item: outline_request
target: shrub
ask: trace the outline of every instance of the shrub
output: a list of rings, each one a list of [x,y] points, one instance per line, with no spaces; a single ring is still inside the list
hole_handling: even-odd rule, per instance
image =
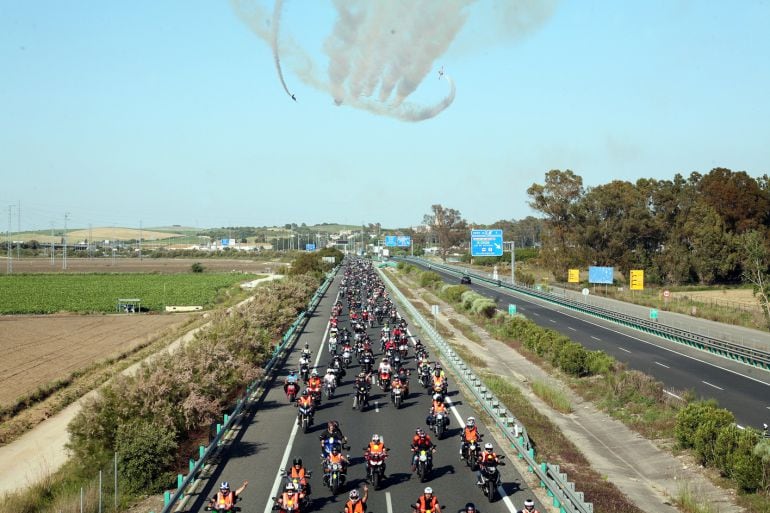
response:
[[[399,271],[403,271],[406,265],[403,261],[399,261],[396,266],[396,267]]]
[[[432,287],[435,283],[442,282],[442,279],[440,275],[432,271],[422,271],[419,276],[419,283],[421,287]]]
[[[558,363],[559,367],[565,372],[574,376],[585,376],[587,373],[586,360],[587,362],[587,352],[582,345],[573,342],[569,342],[563,345],[559,352]]]
[[[116,451],[120,454],[119,465],[119,471],[123,485],[131,493],[159,491],[169,484],[166,470],[173,463],[178,446],[175,431],[167,426],[155,424],[150,421],[139,418],[119,426],[116,439]]]
[[[688,404],[680,410],[676,417],[675,436],[680,447],[685,448],[691,448],[695,446],[695,434],[698,427],[718,408],[714,401],[696,401]]]
[[[204,272],[205,267],[200,263],[196,262],[191,265],[191,271],[194,273],[200,273]]]
[[[589,375],[607,375],[614,369],[616,361],[614,358],[604,352],[599,350],[600,351],[589,351],[586,360],[586,367]]]
[[[713,465],[715,457],[714,448],[720,431],[734,423],[734,415],[727,410],[719,408],[715,408],[707,414],[703,416],[692,437],[693,447],[699,456],[702,463],[706,464]]]
[[[448,285],[442,289],[442,296],[449,302],[453,304],[460,302],[462,294],[469,290],[466,286],[462,285]]]
[[[487,318],[491,318],[494,316],[496,309],[496,305],[494,301],[488,298],[483,297],[479,297],[474,299],[472,303],[471,312],[478,315],[481,315]]]

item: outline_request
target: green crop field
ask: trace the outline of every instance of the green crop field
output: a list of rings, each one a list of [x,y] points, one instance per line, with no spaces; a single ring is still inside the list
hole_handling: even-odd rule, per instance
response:
[[[22,314],[68,312],[115,312],[117,299],[141,299],[142,310],[162,311],[165,305],[200,305],[205,307],[213,304],[219,292],[238,283],[259,278],[261,275],[229,273],[191,273],[170,275],[152,274],[25,274],[0,276],[0,314]]]

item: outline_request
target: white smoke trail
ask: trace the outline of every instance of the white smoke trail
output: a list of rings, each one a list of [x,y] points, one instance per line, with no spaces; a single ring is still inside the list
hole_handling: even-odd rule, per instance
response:
[[[293,98],[292,94],[288,88],[283,75],[279,52],[279,40],[280,20],[283,7],[283,0],[276,0],[274,5],[273,16],[271,26],[271,43],[275,65],[280,82],[287,95]]]
[[[470,17],[477,15],[475,22],[485,29],[484,38],[493,33],[496,39],[510,39],[543,23],[552,12],[555,0],[464,0],[331,0],[338,17],[322,48],[328,59],[326,78],[322,75],[310,54],[293,42],[289,36],[279,34],[284,0],[275,0],[270,31],[264,25],[265,10],[255,5],[256,0],[231,0],[237,13],[257,35],[271,45],[278,75],[284,90],[290,95],[283,74],[282,65],[289,66],[303,83],[329,93],[336,105],[342,104],[407,121],[421,121],[435,116],[450,106],[455,99],[456,89],[453,80],[445,75],[450,90],[446,97],[431,106],[416,105],[407,101],[436,66],[436,61],[446,53]],[[544,9],[540,2],[549,6]]]

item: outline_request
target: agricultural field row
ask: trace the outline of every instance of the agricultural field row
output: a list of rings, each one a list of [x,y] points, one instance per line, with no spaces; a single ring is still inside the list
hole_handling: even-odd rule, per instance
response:
[[[227,273],[191,273],[170,275],[152,274],[25,274],[0,276],[0,314],[43,314],[61,312],[77,312],[81,313],[100,312],[108,313],[116,311],[117,299],[140,298],[142,310],[162,311],[166,305],[191,305],[212,306],[221,291],[238,283],[259,278],[257,274]]]

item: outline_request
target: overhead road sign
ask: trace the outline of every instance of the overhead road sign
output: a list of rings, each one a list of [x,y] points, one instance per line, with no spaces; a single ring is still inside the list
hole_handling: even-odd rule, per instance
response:
[[[385,236],[385,246],[390,247],[411,247],[411,236],[397,236]]]
[[[305,246],[306,251],[314,251],[316,248],[316,244],[312,243],[309,243],[305,245],[306,247]]]
[[[471,230],[471,256],[503,256],[503,234],[501,229],[492,229],[490,230]]]
[[[612,284],[613,282],[614,267],[589,266],[589,283],[596,284]]]

